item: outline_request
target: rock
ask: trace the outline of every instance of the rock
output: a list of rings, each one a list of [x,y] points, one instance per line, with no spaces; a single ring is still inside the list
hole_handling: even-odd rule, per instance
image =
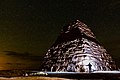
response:
[[[68,25],[63,27],[63,28],[60,35],[59,35],[57,39],[50,49],[49,49],[44,58],[44,60],[42,66],[42,71],[46,71],[65,72],[85,72],[102,71],[106,71],[117,70],[115,63],[112,59],[111,57],[101,44],[97,41],[95,36],[91,30],[89,29],[87,25],[78,20],[74,21],[76,22],[71,23]]]

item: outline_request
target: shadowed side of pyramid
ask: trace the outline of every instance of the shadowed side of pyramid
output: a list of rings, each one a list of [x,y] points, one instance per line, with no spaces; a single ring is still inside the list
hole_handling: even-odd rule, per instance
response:
[[[108,71],[117,70],[116,66],[114,62],[111,57],[103,47],[96,39],[94,35],[90,29],[89,29],[87,25],[83,23],[78,20],[74,21],[76,22],[71,23],[66,26],[64,26],[60,34],[55,42],[52,46],[47,52],[44,58],[44,60],[42,66],[42,71],[60,72],[85,72],[102,71]]]
[[[78,20],[76,20],[76,21],[65,26],[63,28],[61,31],[61,33],[57,39],[54,45],[57,44],[70,41],[74,40],[78,38],[82,38],[80,37],[85,36],[94,40],[95,38],[95,36],[94,35],[88,27],[88,26]]]

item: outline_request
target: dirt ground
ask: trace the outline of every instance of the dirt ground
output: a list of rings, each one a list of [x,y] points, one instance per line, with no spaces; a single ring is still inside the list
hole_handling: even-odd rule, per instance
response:
[[[0,80],[72,80],[70,79],[61,78],[53,77],[16,77],[8,78],[0,77]]]

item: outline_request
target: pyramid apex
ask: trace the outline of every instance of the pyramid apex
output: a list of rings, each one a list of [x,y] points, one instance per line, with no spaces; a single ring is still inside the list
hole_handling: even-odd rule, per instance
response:
[[[61,33],[68,33],[74,29],[75,29],[75,28],[79,30],[80,34],[83,34],[89,37],[94,38],[95,38],[95,36],[88,26],[79,20],[78,19],[74,21],[66,26],[64,26]]]

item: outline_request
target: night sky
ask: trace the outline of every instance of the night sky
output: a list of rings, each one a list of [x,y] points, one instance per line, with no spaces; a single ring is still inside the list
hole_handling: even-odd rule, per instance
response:
[[[0,69],[38,69],[41,63],[41,61],[43,57],[46,53],[47,51],[54,42],[59,34],[63,26],[77,19],[78,19],[83,22],[89,26],[96,36],[98,41],[104,46],[111,55],[118,65],[120,65],[120,52],[119,54],[120,48],[120,36],[119,38],[120,32],[120,1],[118,0],[1,0],[0,3]]]

